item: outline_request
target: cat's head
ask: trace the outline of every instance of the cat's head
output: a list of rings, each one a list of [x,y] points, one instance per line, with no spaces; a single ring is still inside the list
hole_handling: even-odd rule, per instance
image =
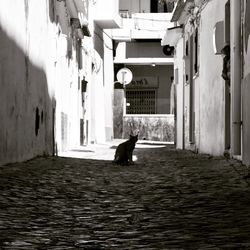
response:
[[[138,141],[138,133],[137,135],[133,136],[135,135],[130,135],[130,139],[129,140],[134,142],[134,143]]]

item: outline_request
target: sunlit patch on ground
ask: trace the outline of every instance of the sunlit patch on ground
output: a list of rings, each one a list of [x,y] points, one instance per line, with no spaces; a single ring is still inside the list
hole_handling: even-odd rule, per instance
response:
[[[138,144],[137,143],[136,148],[148,148],[146,149],[153,148],[163,148],[167,146],[165,145],[161,145],[147,144]]]
[[[113,161],[114,157],[115,151],[118,145],[123,142],[127,140],[123,139],[120,139],[104,144],[91,144],[87,146],[83,146],[75,148],[72,149],[64,152],[61,152],[57,155],[61,157],[66,157],[84,159],[106,160],[108,160]],[[164,142],[157,142],[151,141],[139,140],[136,145],[135,150],[138,149],[158,149],[166,147],[166,145],[171,145],[174,143]],[[139,159],[138,158],[134,152],[133,157],[133,161],[137,161]]]

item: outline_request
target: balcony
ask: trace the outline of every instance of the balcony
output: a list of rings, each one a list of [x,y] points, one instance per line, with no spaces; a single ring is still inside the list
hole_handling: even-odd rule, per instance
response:
[[[153,39],[157,39],[162,38],[164,33],[166,29],[173,26],[174,25],[170,22],[172,15],[171,13],[137,13],[132,15],[132,17],[134,21],[134,25],[135,29],[132,30],[131,37],[133,39],[146,39],[144,38]]]
[[[130,41],[134,39],[162,39],[165,33],[166,29],[174,26],[170,21],[172,17],[172,13],[138,13],[130,14],[123,12],[121,13],[122,19],[122,29],[116,29],[112,30],[113,39],[119,41]]]

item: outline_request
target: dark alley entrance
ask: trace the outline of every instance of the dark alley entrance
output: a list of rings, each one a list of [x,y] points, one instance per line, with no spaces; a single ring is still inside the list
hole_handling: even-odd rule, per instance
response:
[[[221,158],[214,158],[208,155],[198,155],[188,151],[181,151],[175,150],[173,145],[159,144],[147,144],[139,142],[134,152],[135,165],[125,166],[112,165],[112,159],[116,145],[98,145],[79,149],[71,152],[74,157],[81,157],[86,159],[63,157],[36,158],[30,161],[0,167],[0,249],[6,249],[108,249],[248,249],[250,245],[250,220],[249,201],[250,193],[247,169],[238,162]]]

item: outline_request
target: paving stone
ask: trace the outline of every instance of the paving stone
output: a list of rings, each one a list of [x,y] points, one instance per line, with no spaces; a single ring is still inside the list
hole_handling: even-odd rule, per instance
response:
[[[62,157],[37,158],[23,163],[10,164],[0,167],[0,249],[51,249],[55,250],[72,249],[148,249],[250,249],[250,186],[248,178],[249,169],[234,160],[195,154],[189,151],[175,150],[172,145],[138,144],[133,154],[137,159],[134,166],[119,166],[112,163],[115,145],[104,145],[92,146],[83,150],[73,151],[76,158]],[[70,157],[70,151],[65,155]]]

